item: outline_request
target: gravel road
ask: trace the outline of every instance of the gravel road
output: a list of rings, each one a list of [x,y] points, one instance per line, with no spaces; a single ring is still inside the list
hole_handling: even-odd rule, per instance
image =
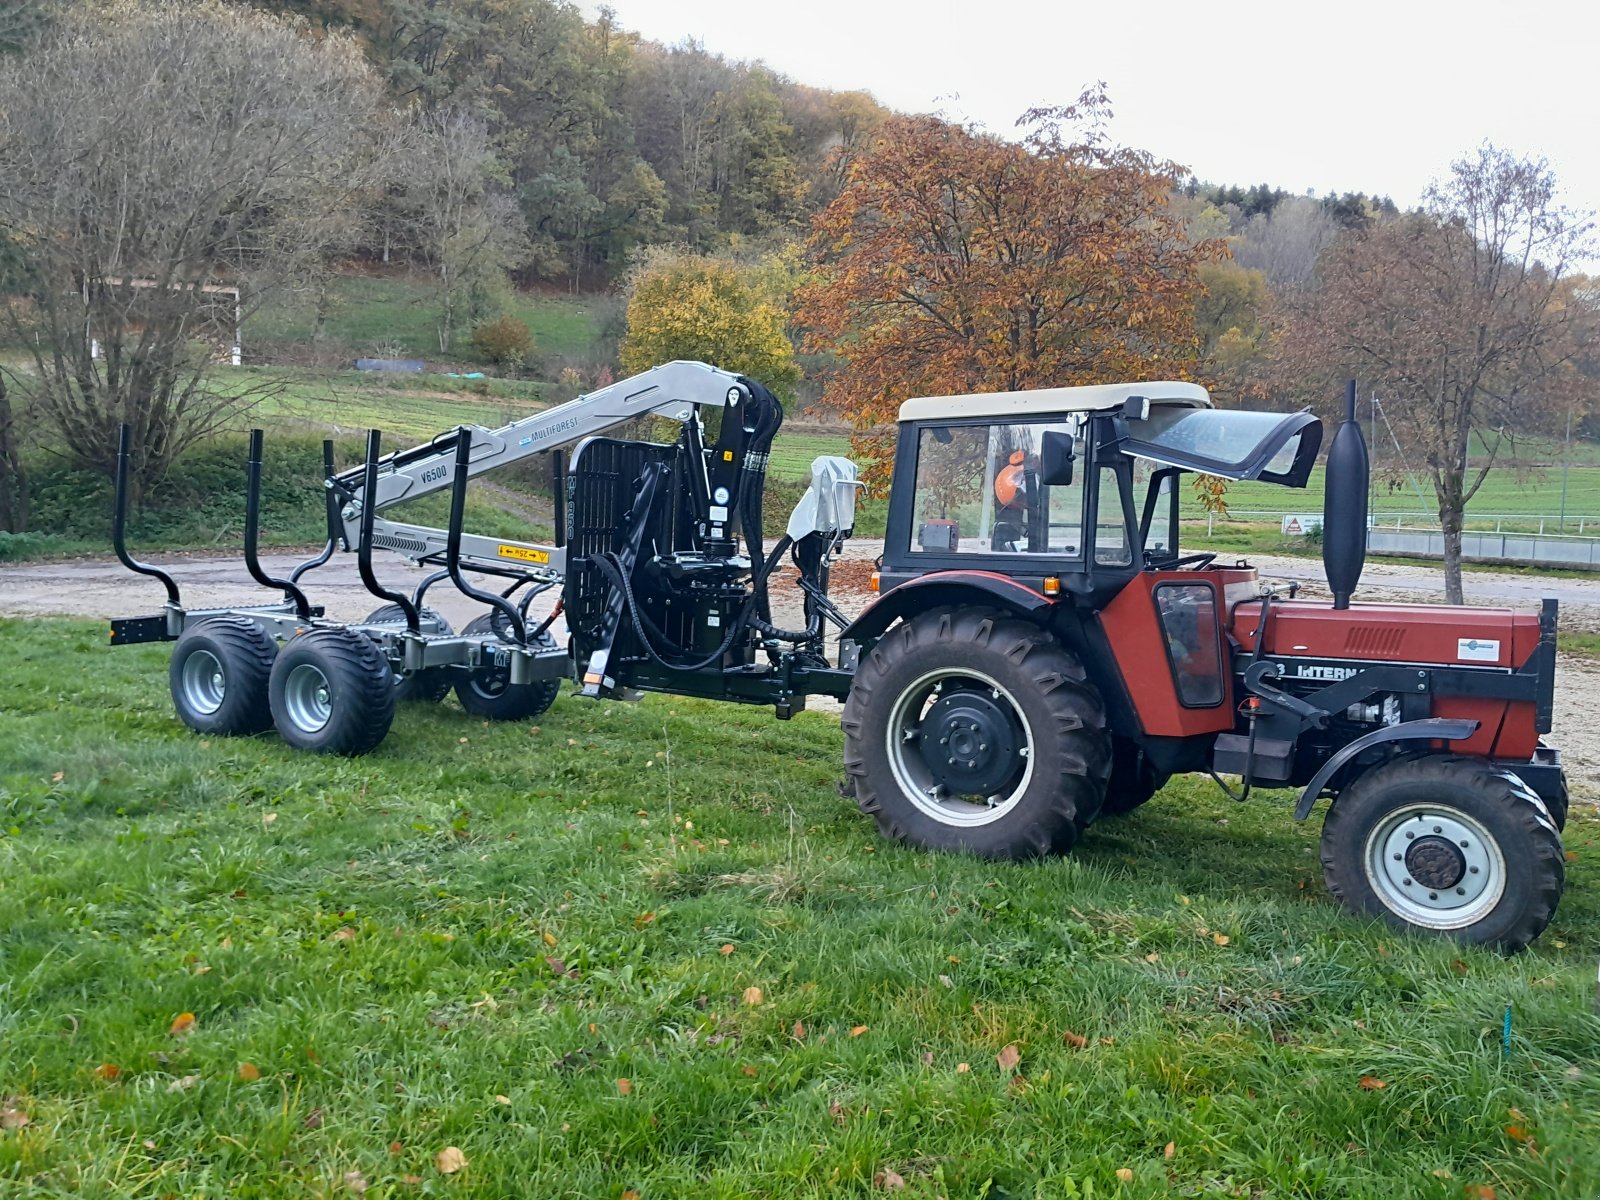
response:
[[[159,583],[129,575],[115,560],[73,560],[0,567],[0,617],[62,615],[100,619],[156,613],[164,597]],[[1600,725],[1592,717],[1600,708],[1600,662],[1563,654],[1558,671],[1554,740],[1563,750],[1574,795],[1600,800]],[[1469,604],[1535,609],[1541,596],[1555,596],[1562,604],[1562,628],[1600,634],[1600,580],[1537,577],[1510,573],[1471,572],[1465,580]],[[262,603],[273,595],[251,583],[239,559],[196,555],[169,555],[154,559],[178,579],[187,606]],[[1442,603],[1442,576],[1437,568],[1368,562],[1357,600]],[[309,594],[335,619],[358,620],[378,604],[359,583],[354,556],[342,554],[306,578]],[[847,564],[838,571],[837,599],[847,612],[859,611],[871,597],[861,586],[866,563],[882,552],[881,540],[858,539],[848,546]],[[1299,582],[1305,598],[1327,597],[1319,563],[1306,559],[1265,556],[1253,559],[1264,579]],[[483,610],[444,583],[431,589],[428,601],[458,628]],[[385,555],[377,567],[380,578],[396,588],[410,590],[422,573],[397,558]],[[793,589],[780,585],[774,588],[774,617],[780,624],[799,619]],[[301,557],[277,552],[262,558],[269,573],[286,574]]]

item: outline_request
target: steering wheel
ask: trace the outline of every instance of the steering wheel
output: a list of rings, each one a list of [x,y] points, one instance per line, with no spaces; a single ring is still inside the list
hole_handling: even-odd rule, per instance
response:
[[[1191,566],[1197,570],[1203,569],[1211,564],[1217,556],[1217,552],[1201,552],[1178,558],[1165,566],[1169,569],[1177,569]]]

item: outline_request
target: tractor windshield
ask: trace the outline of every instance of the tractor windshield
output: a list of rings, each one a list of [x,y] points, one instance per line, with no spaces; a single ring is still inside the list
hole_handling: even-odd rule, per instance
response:
[[[1146,419],[1130,422],[1124,453],[1156,463],[1197,471],[1233,480],[1258,479],[1295,487],[1304,487],[1321,440],[1321,424],[1306,412],[1289,414],[1253,411],[1233,411],[1161,405],[1154,407]]]

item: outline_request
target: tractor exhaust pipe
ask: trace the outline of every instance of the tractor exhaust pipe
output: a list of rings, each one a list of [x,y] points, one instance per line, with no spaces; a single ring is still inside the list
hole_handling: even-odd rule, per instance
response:
[[[1356,417],[1356,380],[1350,380],[1347,384],[1345,417],[1338,428],[1326,457],[1323,533],[1323,562],[1335,610],[1347,609],[1360,577],[1365,560],[1368,516],[1369,461],[1366,444]]]

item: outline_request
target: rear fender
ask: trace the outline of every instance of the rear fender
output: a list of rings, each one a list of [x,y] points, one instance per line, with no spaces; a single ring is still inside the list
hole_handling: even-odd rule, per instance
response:
[[[898,620],[914,618],[922,613],[940,608],[978,605],[1002,609],[1043,625],[1055,603],[1050,598],[1004,575],[979,571],[946,571],[928,574],[898,585],[878,599],[841,633],[841,639],[860,643],[879,638]]]
[[[1294,815],[1296,820],[1305,820],[1322,791],[1334,782],[1336,776],[1361,753],[1377,745],[1411,742],[1455,742],[1467,739],[1479,728],[1477,720],[1426,718],[1383,727],[1354,740],[1334,753],[1305,787]]]

